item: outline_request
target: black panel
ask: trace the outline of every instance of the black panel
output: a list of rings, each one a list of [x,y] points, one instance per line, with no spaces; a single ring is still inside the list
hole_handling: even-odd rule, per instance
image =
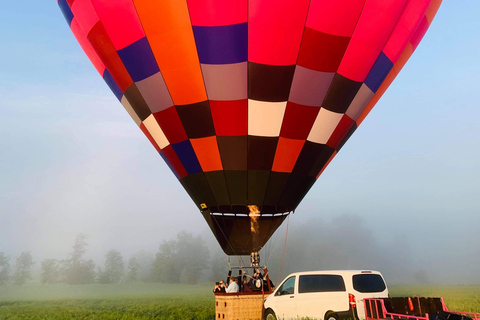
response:
[[[357,82],[344,77],[339,74],[335,74],[329,89],[322,105],[322,107],[330,111],[340,113],[345,113],[361,86],[363,82]]]
[[[292,174],[290,177],[288,182],[285,188],[279,203],[280,206],[283,206],[296,208],[306,194],[315,182],[316,181],[315,177],[311,177],[307,176]]]
[[[284,220],[286,216],[267,217],[263,216],[259,217],[257,221],[258,229],[257,233],[251,233],[251,217],[239,217],[215,215],[209,215],[204,212],[204,216],[216,237],[221,247],[227,255],[248,255],[252,252],[257,252],[262,248],[271,236]]]
[[[323,168],[329,160],[332,155],[334,154],[335,150],[327,145],[324,145],[324,146],[321,150],[316,156],[316,160],[312,168],[309,172],[308,175],[316,178],[319,173]]]
[[[276,66],[260,64],[252,62],[248,62],[248,98],[260,101],[279,102],[288,100],[293,77],[295,70],[295,65],[287,66]]]
[[[268,183],[269,179],[270,171],[250,170],[248,172],[248,204],[252,205],[256,205],[260,207],[263,203]]]
[[[217,205],[216,201],[211,191],[210,187],[206,178],[203,172],[194,174],[188,175],[180,179],[181,183],[185,189],[199,208],[203,202],[208,207],[216,207]]]
[[[272,168],[278,142],[278,137],[270,137],[248,136],[248,162],[247,166],[249,170],[271,170]]]
[[[271,172],[264,200],[263,202],[264,206],[277,206],[280,201],[283,191],[289,179],[290,173],[276,172]]]
[[[221,159],[224,170],[247,170],[247,136],[217,136],[217,140]]]
[[[133,84],[125,91],[124,95],[141,121],[144,121],[152,113],[149,108],[135,84]]]
[[[230,198],[228,193],[228,189],[224,173],[223,171],[214,171],[210,172],[204,172],[205,176],[209,184],[218,206],[226,206],[230,207]]]
[[[213,136],[215,135],[215,130],[209,104],[207,100],[202,102],[186,105],[177,105],[176,109],[186,132],[188,137],[191,139],[194,138],[199,138]]]
[[[232,205],[239,205],[245,207],[247,203],[247,171],[225,171],[225,175],[227,183],[229,195],[230,195],[230,200]]]
[[[342,140],[337,148],[337,152],[341,149],[346,142],[352,135],[356,130],[358,127],[356,123],[354,123],[345,136]]]
[[[299,175],[310,175],[314,177],[317,175],[312,174],[318,166],[319,161],[321,162],[328,154],[333,155],[334,149],[326,145],[315,143],[310,141],[306,141],[302,149],[292,172]],[[326,159],[328,160],[330,156]]]

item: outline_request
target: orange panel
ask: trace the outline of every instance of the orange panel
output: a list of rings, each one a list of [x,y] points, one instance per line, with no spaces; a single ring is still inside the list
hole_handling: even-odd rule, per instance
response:
[[[276,152],[272,169],[272,171],[281,172],[286,172],[290,173],[293,169],[300,153],[305,142],[305,140],[298,140],[279,137],[279,139]]]
[[[206,100],[206,93],[199,61],[188,9],[186,1],[170,0],[155,1],[145,0],[135,0],[134,3],[141,22],[150,45],[161,72],[163,75],[167,86],[176,105],[182,105],[195,103]]]
[[[207,100],[207,97],[203,83],[203,78],[201,73],[196,72],[197,68],[184,68],[186,69],[170,70],[161,70],[166,84],[171,95],[175,105],[185,105],[199,102]]]
[[[186,1],[172,0],[150,1],[152,0],[134,0],[134,5],[141,21],[144,30],[147,36],[166,32],[170,32],[173,30],[190,26],[190,17]]]
[[[164,33],[160,35],[148,36],[149,43],[151,47],[160,68],[161,69],[176,69],[188,66],[199,65],[198,55],[197,54],[194,36],[190,27],[187,29],[179,29],[172,32]],[[197,72],[201,72],[199,66]]]
[[[426,15],[427,20],[431,23],[437,12],[442,2],[442,0],[433,0],[427,10]]]
[[[190,140],[197,157],[202,168],[203,172],[223,170],[222,164],[220,156],[216,136],[197,139],[192,139]]]

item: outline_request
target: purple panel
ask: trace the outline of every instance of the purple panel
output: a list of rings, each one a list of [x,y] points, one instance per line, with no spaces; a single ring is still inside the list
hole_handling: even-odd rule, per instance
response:
[[[393,64],[387,56],[382,52],[381,52],[374,65],[370,71],[364,83],[375,93],[383,82],[392,68],[393,68]]]
[[[185,140],[185,141],[174,144],[172,146],[175,152],[185,168],[190,175],[195,173],[202,172],[202,169],[197,158],[192,146],[190,140]]]
[[[107,69],[105,69],[103,76],[104,81],[105,81],[118,100],[121,101],[123,94],[121,90],[116,83]]]
[[[70,27],[72,21],[74,17],[73,13],[70,8],[66,0],[59,0],[58,3],[59,6],[66,20]]]
[[[159,68],[147,39],[145,37],[118,51],[118,53],[122,61],[134,82],[140,81],[149,77],[154,74],[159,72]]]
[[[237,63],[247,61],[248,57],[248,28],[247,23],[238,24],[223,26],[193,26],[193,30],[197,47],[200,63],[207,64],[226,64]]]

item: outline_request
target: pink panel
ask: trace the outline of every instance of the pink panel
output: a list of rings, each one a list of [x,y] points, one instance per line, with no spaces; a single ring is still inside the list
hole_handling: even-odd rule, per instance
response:
[[[109,0],[91,0],[91,1],[107,32],[114,46],[117,51],[131,44],[145,36],[144,32],[138,17],[132,0],[117,0],[113,1]]]
[[[265,64],[276,65],[290,65],[295,64],[299,49],[308,10],[309,0],[286,1],[270,0],[252,0],[249,6],[249,61]]]
[[[310,6],[306,26],[321,32],[333,35],[347,37],[351,37],[364,6],[365,0],[346,0],[342,1],[322,0],[312,0]]]
[[[422,0],[420,1],[410,1],[407,5],[404,11],[390,37],[383,51],[392,62],[395,63],[409,42],[412,35],[415,31],[424,17],[427,10],[432,0]]]
[[[79,25],[76,18],[73,18],[71,25],[71,29],[74,35],[84,51],[96,69],[100,74],[102,78],[105,70],[105,66],[97,54],[88,40],[85,34]]]
[[[187,0],[192,25],[197,26],[219,26],[243,23],[247,21],[247,0]]]
[[[88,34],[92,28],[99,20],[94,8],[90,0],[76,0],[72,5],[71,10],[74,15],[78,20],[78,22],[83,31],[84,34]]]
[[[406,0],[392,0],[388,1],[382,0],[370,0],[366,3],[363,11],[346,52],[338,70],[339,73],[349,79],[360,82],[364,81],[382,49],[383,49],[405,6]]]

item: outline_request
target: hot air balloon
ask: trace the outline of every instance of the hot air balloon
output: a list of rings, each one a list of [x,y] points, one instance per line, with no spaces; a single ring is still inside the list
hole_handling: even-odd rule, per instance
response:
[[[442,0],[147,0],[56,0],[77,40],[109,87],[178,179],[204,217],[225,253],[229,255],[242,255],[258,252],[289,214],[295,210],[311,187],[380,98],[417,47],[431,23]]]

